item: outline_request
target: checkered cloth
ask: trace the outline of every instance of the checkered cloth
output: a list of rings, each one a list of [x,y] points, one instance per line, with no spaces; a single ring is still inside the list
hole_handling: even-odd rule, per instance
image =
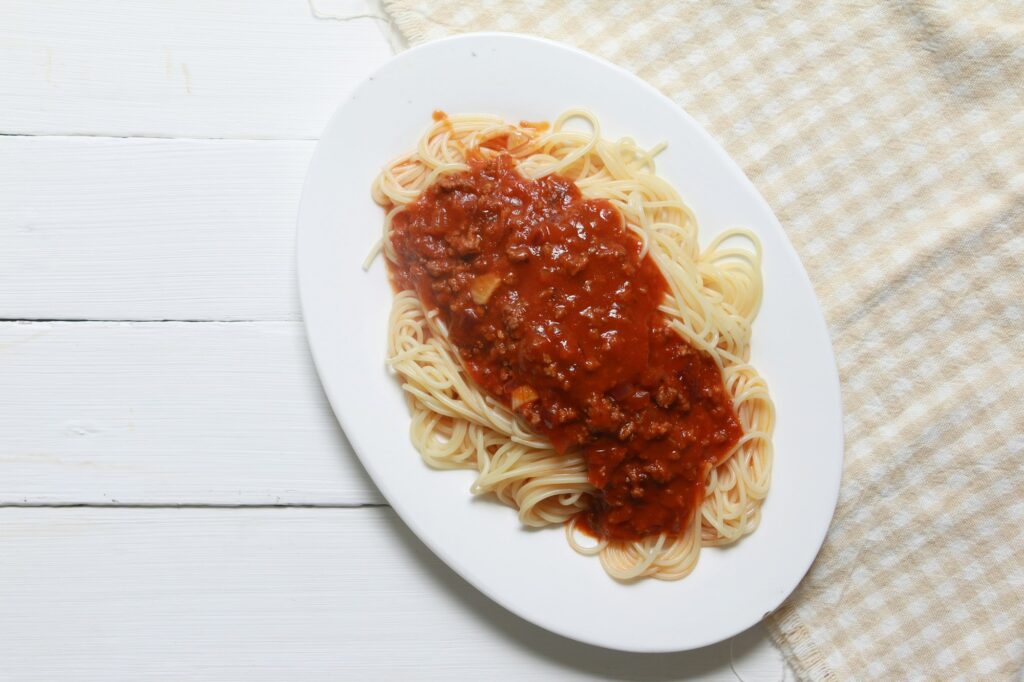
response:
[[[719,140],[767,198],[803,260],[822,302],[837,353],[844,398],[847,451],[841,498],[827,542],[807,578],[785,605],[767,619],[769,629],[799,676],[812,679],[1005,679],[1020,675],[1024,661],[1024,310],[1024,5],[987,3],[747,2],[712,3],[646,2],[394,0],[383,5],[411,45],[472,29],[530,32],[577,45],[630,69],[671,96]]]

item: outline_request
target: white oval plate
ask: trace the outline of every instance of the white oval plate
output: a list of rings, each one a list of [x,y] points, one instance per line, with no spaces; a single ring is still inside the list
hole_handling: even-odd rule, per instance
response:
[[[402,519],[439,557],[481,591],[516,614],[554,632],[595,645],[638,652],[682,651],[721,641],[753,625],[784,601],[805,574],[825,537],[837,499],[842,459],[842,431],[839,383],[826,326],[805,271],[769,206],[716,142],[674,103],[628,72],[578,50],[537,38],[505,34],[469,34],[428,44],[399,54],[353,91],[334,114],[317,147],[307,176],[298,219],[298,267],[303,314],[316,366],[335,413],[367,471]],[[658,172],[673,183],[697,214],[704,243],[727,226],[747,225],[758,233],[764,245],[765,299],[753,335],[753,362],[766,378],[778,410],[773,481],[759,530],[733,547],[703,550],[697,569],[683,581],[622,584],[607,577],[597,559],[576,555],[566,543],[561,527],[532,532],[521,527],[513,509],[469,495],[473,472],[429,470],[412,446],[408,435],[409,417],[398,382],[385,369],[386,330],[392,295],[380,258],[367,273],[360,265],[381,233],[383,212],[370,198],[370,183],[386,161],[412,148],[431,120],[431,111],[496,113],[510,120],[551,120],[568,107],[586,106],[598,115],[605,137],[633,136],[643,147],[667,140],[667,150],[658,157]]]

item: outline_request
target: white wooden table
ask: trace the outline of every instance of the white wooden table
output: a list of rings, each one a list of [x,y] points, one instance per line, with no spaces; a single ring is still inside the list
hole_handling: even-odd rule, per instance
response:
[[[467,585],[420,544],[387,507],[355,459],[326,402],[309,357],[299,316],[293,248],[294,221],[304,173],[318,135],[341,96],[391,55],[387,25],[373,19],[337,20],[338,12],[360,13],[361,2],[312,7],[302,0],[144,2],[0,0],[0,678],[7,680],[269,679],[646,679],[779,680],[791,675],[760,627],[702,651],[664,656],[629,655],[598,649],[557,637],[512,616]]]

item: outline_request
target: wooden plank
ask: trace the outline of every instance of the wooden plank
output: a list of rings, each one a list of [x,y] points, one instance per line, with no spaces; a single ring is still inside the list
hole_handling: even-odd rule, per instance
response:
[[[51,0],[43,10],[35,0],[6,0],[0,10],[0,133],[233,138],[317,138],[341,97],[391,55],[391,48],[372,18],[343,21],[315,17],[307,1],[256,0],[212,3],[198,0],[120,2],[116,0]],[[352,3],[352,14],[358,14],[365,3]]]
[[[299,319],[294,257],[295,221],[303,180],[314,143],[303,141],[239,141],[0,137],[0,319]]]
[[[782,680],[783,662],[759,627],[734,640],[690,653],[666,655],[632,655],[594,648],[554,636],[509,614],[462,581],[423,547],[387,509],[79,509],[0,509],[0,653],[4,678],[20,681],[142,679],[235,680],[367,680],[376,679],[473,680],[696,679],[734,682],[737,678],[730,668],[730,648],[739,680]]]
[[[301,325],[295,322],[225,323],[118,323],[114,322],[6,323],[0,326],[0,504],[370,504],[383,502],[351,451],[323,395],[311,361]]]

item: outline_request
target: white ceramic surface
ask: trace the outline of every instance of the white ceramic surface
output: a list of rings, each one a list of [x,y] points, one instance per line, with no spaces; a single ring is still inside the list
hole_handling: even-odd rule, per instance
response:
[[[476,587],[516,614],[561,635],[604,647],[643,652],[686,650],[717,642],[754,625],[788,596],[810,566],[824,538],[837,500],[842,460],[842,431],[839,383],[825,323],[806,273],[770,208],[724,151],[679,107],[633,75],[579,50],[536,38],[503,34],[470,34],[428,44],[397,55],[347,96],[326,128],[309,168],[298,220],[298,265],[303,314],[316,365],[335,413],[368,472],[404,521],[436,554]],[[425,466],[407,438],[409,419],[397,380],[384,369],[385,341],[391,294],[380,259],[366,273],[359,266],[381,232],[382,211],[370,199],[369,184],[384,162],[412,147],[430,122],[431,111],[498,113],[511,120],[549,120],[574,105],[590,108],[600,117],[604,136],[630,135],[646,146],[665,139],[669,147],[658,159],[659,173],[672,181],[697,214],[704,242],[728,226],[745,225],[757,231],[764,245],[765,301],[754,331],[753,360],[767,380],[778,409],[773,483],[759,530],[733,547],[704,550],[696,571],[683,581],[621,584],[608,578],[596,559],[579,556],[567,546],[561,527],[532,532],[519,526],[514,510],[468,494],[473,472],[434,471]]]

